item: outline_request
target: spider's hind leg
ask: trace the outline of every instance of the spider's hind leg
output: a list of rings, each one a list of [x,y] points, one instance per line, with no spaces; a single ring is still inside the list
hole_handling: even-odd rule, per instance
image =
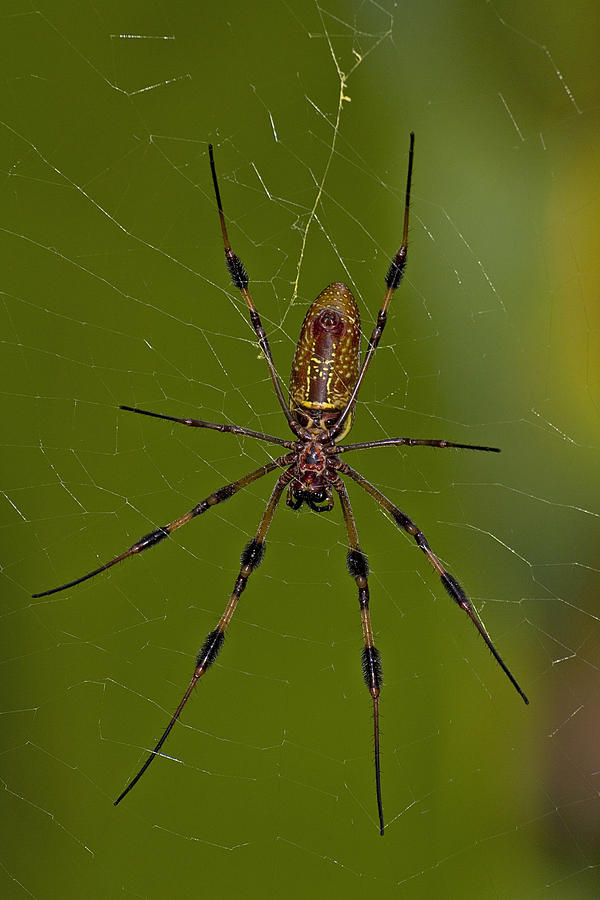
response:
[[[116,807],[137,783],[160,751],[174,726],[198,681],[214,662],[224,643],[226,631],[236,610],[241,595],[251,574],[261,564],[265,550],[265,539],[275,511],[286,485],[291,477],[291,469],[287,469],[279,476],[263,514],[255,535],[245,547],[241,555],[239,574],[224,611],[215,628],[209,632],[197,656],[195,669],[187,689],[164,732],[143,765],[114,802]]]
[[[347,491],[342,479],[338,475],[333,484],[338,494],[348,538],[349,550],[347,557],[347,567],[350,575],[354,578],[357,585],[364,644],[362,655],[363,678],[372,698],[373,706],[374,748],[375,776],[377,804],[380,834],[384,835],[384,825],[382,803],[380,759],[379,716],[379,697],[383,679],[380,655],[374,643],[369,607],[368,568],[367,558],[360,547],[354,516]]]
[[[397,525],[411,535],[438,575],[446,591],[462,610],[466,612],[478,631],[492,655],[525,704],[529,703],[528,698],[496,649],[481,619],[456,578],[448,572],[431,548],[424,534],[411,519],[363,476],[345,463],[339,461],[335,464],[338,471],[350,477],[369,494],[373,497],[380,506],[390,515]]]

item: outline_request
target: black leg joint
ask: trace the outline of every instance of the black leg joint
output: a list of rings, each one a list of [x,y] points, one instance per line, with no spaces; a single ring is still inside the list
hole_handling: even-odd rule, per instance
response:
[[[428,542],[424,535],[421,531],[417,531],[413,535],[417,544],[424,552],[430,549]]]
[[[369,607],[369,592],[368,585],[365,579],[365,586],[359,588],[358,593],[359,603],[361,610]]]
[[[264,335],[264,330],[258,313],[255,309],[251,309],[249,312],[250,319],[253,326],[256,331],[260,331],[261,334]]]
[[[394,258],[391,263],[386,276],[385,282],[388,289],[396,290],[398,287],[403,277],[406,265],[406,248],[401,248],[398,254]]]
[[[398,526],[406,529],[407,525],[410,523],[410,519],[400,510],[398,508],[394,508],[391,512],[392,516],[394,520]]]
[[[365,646],[362,652],[362,664],[363,676],[366,686],[371,690],[380,688],[383,680],[381,660],[379,652],[375,646]]]
[[[236,491],[233,485],[229,484],[219,489],[212,495],[216,498],[216,502],[221,502],[228,499],[236,493]]]
[[[457,580],[449,573],[445,572],[440,576],[442,583],[450,596],[462,607],[470,605],[467,597]]]
[[[248,287],[249,279],[243,263],[239,257],[232,251],[226,251],[226,263],[233,285],[240,290],[244,290]]]
[[[140,538],[133,546],[134,552],[141,552],[154,546],[164,539],[169,536],[169,532],[166,528],[161,527]]]
[[[197,656],[197,666],[202,666],[204,670],[208,669],[215,660],[224,642],[225,636],[223,632],[216,628],[208,634]]]
[[[260,542],[253,538],[246,546],[242,552],[241,557],[241,563],[242,567],[249,567],[253,569],[257,568],[263,560],[266,548],[264,541]]]
[[[355,549],[350,549],[347,555],[347,566],[349,574],[353,577],[367,577],[369,570],[368,561],[366,555],[361,550]]]

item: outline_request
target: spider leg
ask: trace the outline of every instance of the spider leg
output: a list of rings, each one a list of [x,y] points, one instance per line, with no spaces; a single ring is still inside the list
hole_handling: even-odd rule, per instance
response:
[[[373,705],[375,772],[376,792],[380,834],[384,835],[384,825],[382,805],[380,762],[379,717],[379,698],[382,681],[382,669],[379,651],[375,648],[369,609],[368,566],[367,558],[360,547],[354,516],[347,490],[341,478],[337,476],[334,485],[339,497],[350,548],[347,557],[347,566],[349,573],[355,580],[357,585],[364,644],[362,655],[362,665],[364,681],[371,695]]]
[[[329,465],[335,465],[338,471],[350,477],[378,502],[400,527],[413,537],[418,546],[422,549],[431,564],[440,577],[442,584],[450,596],[467,614],[475,626],[493,656],[511,683],[526,704],[529,700],[494,646],[482,622],[458,581],[448,572],[431,549],[423,533],[407,515],[397,507],[363,476],[358,472],[343,462],[333,463]]]
[[[372,449],[380,447],[397,446],[405,445],[410,447],[419,446],[427,446],[439,448],[447,448],[468,449],[477,451],[500,452],[499,448],[494,447],[456,443],[451,442],[443,439],[418,439],[405,437],[392,438],[374,441],[364,442],[333,447],[332,452],[336,454],[356,450]]]
[[[402,280],[407,260],[408,226],[414,150],[414,133],[410,132],[410,138],[408,172],[406,186],[404,219],[402,243],[397,253],[392,259],[385,279],[386,287],[383,301],[378,314],[376,325],[369,339],[366,354],[355,385],[345,408],[330,432],[331,437],[335,438],[341,431],[345,421],[353,408],[362,383],[379,343],[387,321],[387,311],[394,292],[399,286]]]
[[[174,422],[189,426],[215,430],[224,433],[232,433],[280,445],[292,450],[296,444],[292,441],[288,441],[262,432],[258,432],[241,426],[215,423],[189,418],[181,418],[132,407],[125,405],[120,405],[119,409]]]
[[[248,308],[251,323],[256,333],[261,350],[266,360],[277,397],[291,429],[295,433],[299,433],[299,427],[293,418],[288,405],[285,400],[279,379],[274,364],[268,339],[248,288],[249,280],[244,264],[231,248],[228,236],[214,161],[213,146],[209,143],[209,155],[211,171],[223,239],[227,267],[233,284],[240,292]]]
[[[289,454],[271,461],[237,480],[220,488],[204,499],[183,515],[170,523],[154,530],[137,541],[128,549],[113,559],[94,570],[74,580],[54,588],[33,594],[32,598],[38,598],[68,589],[99,574],[125,559],[153,547],[176,530],[207,510],[231,497],[240,490],[277,468],[281,468],[290,464],[293,459],[293,455]]]
[[[224,611],[215,628],[207,636],[197,656],[196,664],[192,678],[178,706],[165,730],[143,765],[114,802],[115,807],[132,790],[160,751],[180,715],[196,684],[214,662],[224,642],[226,630],[233,616],[242,593],[253,570],[259,566],[265,554],[265,539],[278,503],[285,488],[292,476],[291,470],[287,469],[278,478],[254,536],[246,546],[241,555],[241,568]]]

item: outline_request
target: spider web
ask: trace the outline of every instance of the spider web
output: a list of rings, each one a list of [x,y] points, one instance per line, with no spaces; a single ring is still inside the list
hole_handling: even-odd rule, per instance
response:
[[[307,1],[207,9],[195,4],[9,4],[4,13],[3,209],[4,634],[2,896],[182,896],[199,887],[218,896],[359,896],[419,896],[588,898],[598,896],[599,831],[598,410],[598,99],[593,67],[598,32],[595,6],[548,9],[547,4],[313,3]],[[393,302],[384,338],[359,399],[353,441],[402,435],[498,445],[502,455],[387,449],[353,455],[351,462],[418,523],[433,547],[473,598],[497,646],[533,702],[526,710],[412,542],[350,484],[362,544],[370,559],[373,625],[383,661],[382,752],[385,838],[377,832],[369,697],[360,678],[361,633],[355,587],[345,571],[346,538],[340,515],[276,512],[263,565],[252,577],[217,663],[196,690],[160,758],[117,811],[111,803],[154,745],[189,681],[196,651],[220,614],[237,574],[239,553],[258,522],[274,478],[265,478],[152,551],[66,593],[32,601],[29,594],[82,575],[278,452],[259,443],[120,413],[119,404],[237,424],[288,437],[243,303],[227,282],[207,160],[207,141],[214,143],[232,244],[244,260],[280,376],[285,383],[305,306],[332,280],[345,280],[356,295],[367,334],[374,324],[388,261],[400,240],[409,130],[417,134],[408,274]]]

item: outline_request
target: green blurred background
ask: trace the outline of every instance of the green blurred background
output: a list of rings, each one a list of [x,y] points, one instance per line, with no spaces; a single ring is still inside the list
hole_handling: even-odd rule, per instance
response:
[[[598,218],[599,176],[598,5],[501,2],[280,2],[219,4],[7,2],[3,11],[2,387],[4,432],[2,722],[3,831],[0,888],[3,897],[330,897],[593,898],[600,894],[600,634],[598,591]],[[284,381],[305,308],[328,282],[344,279],[356,293],[367,332],[373,327],[389,256],[399,244],[409,130],[417,134],[408,272],[359,403],[353,440],[406,435],[500,445],[502,455],[390,449],[353,456],[352,462],[414,518],[477,604],[491,634],[533,702],[525,708],[410,539],[393,527],[370,500],[350,487],[362,541],[370,560],[373,622],[383,659],[382,756],[386,836],[378,837],[372,767],[371,704],[360,675],[361,638],[356,591],[345,570],[345,535],[339,515],[277,512],[263,566],[252,578],[218,662],[196,692],[158,761],[118,810],[111,804],[160,734],[190,678],[195,652],[221,612],[238,570],[239,551],[257,524],[273,479],[265,479],[153,551],[69,592],[34,602],[29,594],[83,574],[224,484],[269,459],[269,446],[119,413],[119,402],[286,434],[241,301],[227,283],[205,147],[214,142],[232,240],[243,258]]]

